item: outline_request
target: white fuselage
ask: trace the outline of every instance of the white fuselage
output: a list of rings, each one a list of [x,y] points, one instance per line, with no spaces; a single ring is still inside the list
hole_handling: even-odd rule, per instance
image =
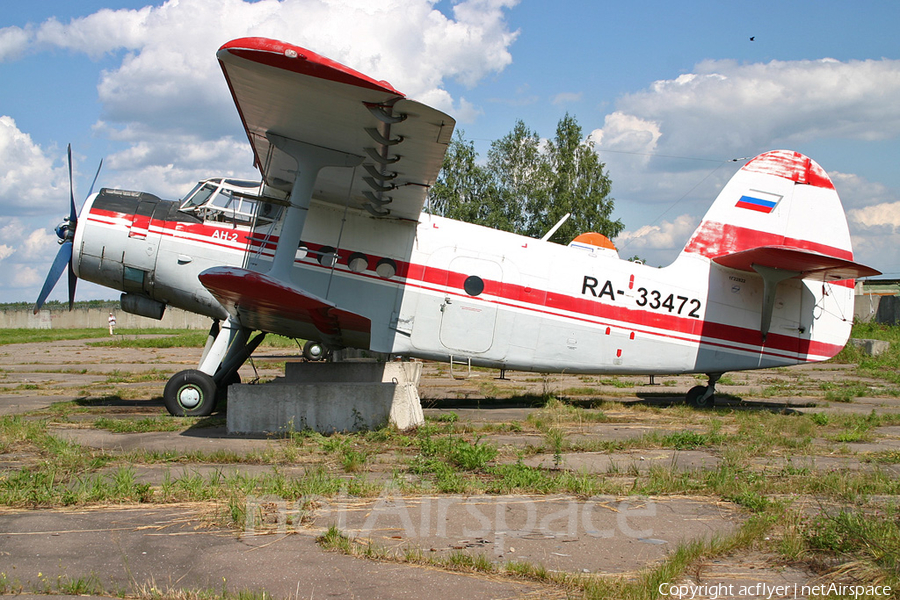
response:
[[[771,326],[764,343],[760,332],[761,278],[754,274],[722,267],[701,256],[683,253],[670,267],[656,268],[615,258],[604,252],[560,245],[425,214],[417,222],[372,218],[361,211],[312,202],[292,274],[292,284],[370,322],[369,327],[341,332],[343,345],[443,361],[462,359],[477,365],[537,371],[640,373],[720,372],[824,360],[838,352],[847,339],[852,315],[852,286],[792,279],[779,285]],[[215,266],[236,266],[266,272],[274,254],[279,230],[253,232],[243,225],[198,220],[177,214],[170,203],[161,203],[148,219],[92,199],[86,204],[75,242],[75,268],[79,277],[220,319],[228,315],[196,278],[202,271]],[[320,337],[314,324],[286,321],[273,328],[275,333],[310,339]]]

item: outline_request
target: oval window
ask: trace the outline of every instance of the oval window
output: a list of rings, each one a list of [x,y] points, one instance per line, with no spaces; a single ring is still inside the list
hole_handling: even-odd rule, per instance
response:
[[[472,275],[467,278],[464,283],[464,291],[471,296],[479,296],[484,290],[484,281],[480,277]]]

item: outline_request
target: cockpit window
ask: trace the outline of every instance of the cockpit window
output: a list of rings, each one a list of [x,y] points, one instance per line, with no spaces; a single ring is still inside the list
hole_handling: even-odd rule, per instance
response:
[[[277,214],[273,214],[273,205],[264,202],[262,214],[256,215],[258,201],[256,197],[259,192],[260,184],[250,181],[215,178],[199,182],[181,202],[180,210],[194,215],[204,220],[249,225],[255,221],[271,223]]]
[[[199,206],[204,204],[216,190],[216,186],[207,183],[202,185],[198,184],[186,198],[181,208],[184,210]]]
[[[230,191],[221,188],[212,200],[210,204],[213,206],[224,209],[230,208],[232,203],[233,197]]]

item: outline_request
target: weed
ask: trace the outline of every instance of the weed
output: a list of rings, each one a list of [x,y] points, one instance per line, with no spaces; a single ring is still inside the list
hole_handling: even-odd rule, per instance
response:
[[[367,465],[369,458],[369,452],[355,450],[351,448],[343,448],[341,455],[341,462],[346,473],[353,473],[363,470]]]

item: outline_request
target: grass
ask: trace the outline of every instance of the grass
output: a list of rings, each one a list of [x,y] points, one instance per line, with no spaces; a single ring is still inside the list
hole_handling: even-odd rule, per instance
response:
[[[39,343],[66,340],[76,340],[108,336],[108,331],[104,328],[92,328],[88,329],[0,329],[0,345],[4,345],[22,343]]]
[[[523,421],[474,423],[447,409],[412,432],[389,429],[325,436],[309,431],[292,431],[257,451],[136,451],[125,453],[86,448],[56,435],[56,426],[99,428],[118,433],[177,431],[208,425],[211,420],[175,420],[162,416],[116,414],[121,396],[61,403],[28,417],[0,417],[0,453],[22,458],[0,472],[0,505],[14,507],[95,506],[114,503],[204,502],[216,506],[217,524],[239,528],[256,516],[255,498],[275,497],[291,504],[314,496],[375,498],[389,490],[406,494],[565,495],[577,501],[602,495],[662,498],[685,495],[735,505],[747,519],[732,536],[691,541],[673,548],[665,561],[624,578],[555,572],[531,562],[496,562],[483,555],[460,552],[434,556],[409,546],[392,555],[374,545],[346,538],[337,530],[326,532],[322,543],[332,549],[376,560],[396,560],[446,569],[528,579],[561,587],[574,598],[650,598],[657,583],[677,579],[711,558],[753,549],[780,555],[784,563],[797,561],[836,581],[852,577],[896,585],[900,539],[900,482],[891,469],[900,462],[900,454],[892,449],[857,455],[865,469],[815,469],[815,456],[853,454],[852,443],[879,440],[879,427],[900,425],[900,416],[891,414],[785,413],[741,407],[700,412],[685,406],[604,403],[588,398],[567,399],[525,394],[509,400],[493,399],[483,404],[535,407]],[[872,361],[847,350],[835,360],[852,360],[860,365],[841,380],[822,385],[808,374],[773,369],[764,395],[804,394],[838,403],[863,396],[894,396],[900,355]],[[563,468],[563,453],[615,452],[636,458],[602,472],[577,472]],[[586,436],[600,423],[639,424],[655,431],[630,438],[606,439]],[[577,396],[602,386],[633,385],[626,380],[582,377],[583,385],[556,393]],[[89,576],[48,586],[52,593],[97,593]],[[154,370],[147,373],[108,373],[107,385],[164,379],[167,374]],[[682,468],[676,458],[685,451],[699,451],[717,461],[705,469]],[[535,440],[534,446],[502,445],[491,435],[521,433]],[[900,335],[892,329],[854,330],[854,337],[887,337],[900,342]],[[553,469],[530,466],[527,458],[540,453],[553,455]],[[0,593],[22,592],[24,586],[0,573]],[[168,344],[197,344],[195,332],[173,335]],[[639,462],[643,450],[673,457],[669,460]],[[165,597],[147,588],[130,594]],[[106,337],[103,330],[88,330],[86,337]],[[162,469],[151,486],[144,477]],[[250,473],[240,465],[267,465]],[[210,597],[238,597],[231,593],[213,592]],[[535,380],[550,389],[548,377]],[[878,382],[858,382],[857,374]],[[725,385],[747,385],[743,379]],[[296,345],[286,339],[271,343]]]
[[[115,338],[94,342],[89,342],[88,345],[93,347],[114,348],[171,348],[175,347],[204,348],[208,337],[208,332],[203,330],[144,329],[140,330],[117,331]],[[299,352],[302,348],[303,340],[297,340],[270,333],[260,345],[265,348],[296,348]],[[143,337],[153,335],[159,337]],[[80,338],[63,338],[67,339],[82,339]]]

